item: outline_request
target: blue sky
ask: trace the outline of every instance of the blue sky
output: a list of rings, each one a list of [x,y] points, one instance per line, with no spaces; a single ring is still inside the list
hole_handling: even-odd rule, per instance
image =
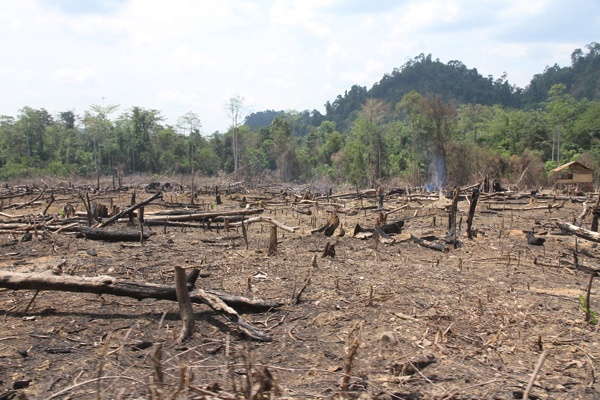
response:
[[[323,105],[356,84],[369,88],[383,76],[422,53],[444,62],[457,60],[487,76],[499,77],[505,72],[510,83],[525,87],[534,75],[552,65],[569,66],[572,51],[599,40],[600,3],[596,0],[374,0],[41,0],[6,0],[0,5],[0,88],[0,115],[16,116],[22,107],[44,108],[53,113],[68,110],[81,114],[93,104],[119,104],[119,113],[135,106],[161,110],[167,123],[174,124],[180,116],[192,110],[201,118],[204,134],[228,130],[229,123],[223,105],[235,93],[242,95],[249,112],[270,109],[325,111]]]

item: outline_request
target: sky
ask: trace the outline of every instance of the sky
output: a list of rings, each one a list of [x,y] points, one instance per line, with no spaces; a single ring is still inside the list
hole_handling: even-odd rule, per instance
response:
[[[446,63],[455,60],[487,77],[500,78],[505,72],[509,82],[523,88],[549,65],[570,66],[571,52],[600,40],[600,0],[376,0],[0,0],[0,114],[17,117],[22,107],[43,108],[53,114],[72,109],[80,116],[93,105],[119,105],[111,119],[135,106],[161,111],[165,124],[176,125],[178,118],[191,111],[202,120],[202,133],[225,132],[231,124],[224,107],[235,94],[243,98],[246,113],[268,110],[317,110],[324,113],[324,105],[355,85],[370,87],[385,75],[423,53]]]

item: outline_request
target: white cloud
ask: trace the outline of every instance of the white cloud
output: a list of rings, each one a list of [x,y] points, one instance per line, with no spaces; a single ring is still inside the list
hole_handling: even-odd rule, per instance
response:
[[[176,71],[182,71],[189,72],[194,71],[202,67],[215,67],[218,61],[209,54],[195,51],[188,43],[183,43],[169,56],[169,61],[172,68]]]
[[[331,28],[324,21],[320,21],[319,14],[332,1],[322,0],[305,0],[301,1],[289,0],[276,0],[270,10],[270,17],[271,23],[285,26],[292,29],[299,28],[303,29],[310,33],[320,37],[330,36],[331,32]]]
[[[95,75],[93,70],[89,68],[85,67],[81,68],[63,67],[58,69],[53,75],[53,80],[56,82],[54,83],[71,85],[74,84],[81,84],[88,83],[93,80]]]
[[[598,6],[589,0],[576,0],[569,6],[551,0],[484,0],[476,2],[465,0],[380,0],[373,2],[358,0],[111,0],[100,6],[79,3],[74,0],[21,0],[4,2],[0,10],[0,53],[4,55],[0,69],[0,83],[4,96],[0,97],[0,114],[10,114],[26,105],[57,111],[69,108],[83,110],[105,98],[107,102],[121,104],[122,111],[134,106],[161,109],[167,118],[174,121],[189,110],[201,116],[205,131],[224,130],[229,126],[221,105],[230,93],[243,92],[251,109],[318,109],[355,84],[370,87],[384,75],[424,52],[442,61],[457,60],[487,76],[508,73],[509,81],[524,86],[548,64],[569,65],[571,51],[594,41],[598,22]],[[562,27],[554,34],[543,26]],[[582,19],[582,10],[592,10]]]

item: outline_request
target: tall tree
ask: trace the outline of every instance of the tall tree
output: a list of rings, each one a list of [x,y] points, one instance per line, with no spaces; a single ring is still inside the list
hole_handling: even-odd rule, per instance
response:
[[[568,94],[566,94],[566,85],[562,84],[556,84],[558,85],[553,85],[548,94],[548,101],[545,103],[545,107],[554,126],[552,145],[552,161],[555,161],[558,166],[561,161],[561,141],[563,133],[571,119],[575,111],[574,106],[575,100]]]
[[[190,111],[185,114],[179,117],[177,121],[177,126],[180,132],[185,135],[189,135],[193,132],[198,131],[199,133],[202,126],[201,121],[199,117],[196,113]]]
[[[283,181],[290,181],[296,179],[298,175],[298,166],[294,142],[291,138],[291,130],[287,121],[281,116],[277,116],[270,125],[270,129],[274,144],[273,149],[277,166],[279,170],[280,176]]]
[[[379,180],[382,178],[383,134],[383,123],[389,114],[390,106],[384,100],[369,98],[365,102],[360,112],[360,116],[364,119],[367,137],[370,145],[370,160],[372,176]]]
[[[119,105],[109,104],[111,105],[100,105],[94,104],[90,106],[90,111],[85,113],[84,118],[84,124],[86,129],[86,133],[91,137],[93,150],[94,169],[98,174],[100,166],[100,160],[102,156],[101,152],[101,148],[105,148],[109,167],[112,166],[112,147],[109,138],[112,128],[112,123],[109,119],[110,115],[118,110]]]
[[[239,159],[240,153],[238,136],[239,132],[239,127],[246,111],[245,104],[245,98],[238,93],[236,93],[226,102],[224,107],[227,115],[231,122],[231,128],[233,132],[232,148],[233,156],[233,168],[235,176],[238,177]]]
[[[45,152],[45,144],[46,128],[53,124],[53,118],[44,108],[37,110],[26,106],[20,110],[20,113],[17,120],[17,129],[25,138],[27,146],[27,156],[30,158],[35,158],[39,161],[44,161],[47,155]]]

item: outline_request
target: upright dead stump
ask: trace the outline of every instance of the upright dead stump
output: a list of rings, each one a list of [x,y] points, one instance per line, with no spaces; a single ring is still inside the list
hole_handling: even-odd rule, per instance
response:
[[[271,226],[269,248],[268,252],[269,256],[272,256],[277,254],[277,226],[273,225],[275,226]]]
[[[140,226],[140,244],[143,245],[144,237],[144,230],[143,226],[144,220],[144,207],[140,207],[138,211],[138,219]]]
[[[458,247],[457,246],[457,242],[456,240],[458,232],[457,222],[456,217],[458,209],[458,205],[460,190],[458,187],[455,187],[453,194],[453,200],[449,215],[449,234],[448,236],[454,238],[454,248]]]
[[[332,236],[339,225],[339,218],[337,214],[333,214],[328,220],[327,224],[323,232],[325,236],[331,237]]]
[[[478,200],[480,192],[478,187],[474,189],[470,199],[470,205],[469,212],[467,220],[467,230],[468,238],[471,239],[473,238],[472,227],[473,220]]]
[[[335,243],[332,243],[328,241],[325,246],[325,247],[321,256],[321,258],[329,257],[334,258],[335,256]]]
[[[192,305],[187,284],[187,279],[184,268],[175,266],[175,285],[177,298],[182,322],[183,325],[179,336],[177,340],[180,344],[192,335],[194,329],[195,323]]]
[[[217,205],[221,205],[222,203],[221,197],[219,191],[219,189],[217,185],[215,185],[215,204]]]

